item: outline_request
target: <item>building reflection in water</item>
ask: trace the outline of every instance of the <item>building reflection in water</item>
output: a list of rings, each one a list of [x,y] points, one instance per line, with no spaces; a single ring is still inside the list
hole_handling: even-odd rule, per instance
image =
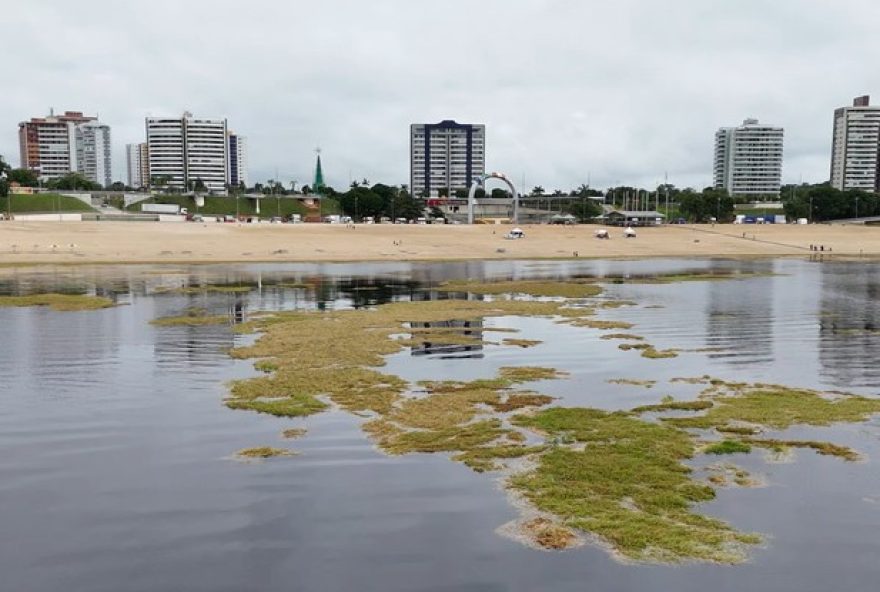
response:
[[[410,329],[429,329],[447,331],[453,336],[473,340],[474,344],[451,343],[455,339],[450,339],[444,344],[442,333],[437,335],[435,340],[424,340],[419,338],[418,333],[413,334],[413,340],[421,341],[421,345],[411,347],[411,356],[437,356],[442,359],[471,358],[477,359],[483,357],[483,322],[479,320],[449,320],[447,321],[410,323]]]
[[[706,282],[706,346],[719,352],[707,354],[713,358],[722,359],[727,363],[737,366],[752,364],[771,364],[774,360],[773,350],[775,321],[774,298],[776,285],[772,277],[750,279],[746,281],[727,280]],[[771,274],[774,270],[772,260],[764,263],[756,262],[750,272]]]
[[[880,370],[876,363],[880,353],[880,266],[873,264],[827,264],[821,264],[821,293],[818,350],[822,376],[833,383],[847,386],[880,387]]]

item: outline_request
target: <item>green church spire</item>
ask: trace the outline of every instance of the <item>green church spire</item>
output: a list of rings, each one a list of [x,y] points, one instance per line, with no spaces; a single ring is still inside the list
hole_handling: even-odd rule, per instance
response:
[[[325,185],[323,176],[321,160],[320,155],[321,150],[318,147],[316,150],[317,158],[314,179],[312,190],[315,192],[319,192]]]

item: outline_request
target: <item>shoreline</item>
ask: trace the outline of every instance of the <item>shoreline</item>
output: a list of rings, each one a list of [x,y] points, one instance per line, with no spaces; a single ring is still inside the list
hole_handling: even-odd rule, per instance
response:
[[[198,265],[254,263],[453,262],[487,260],[561,261],[583,259],[627,260],[667,258],[721,258],[742,259],[804,257],[865,261],[880,259],[880,227],[816,225],[677,225],[637,228],[637,238],[623,239],[623,228],[610,227],[611,240],[596,239],[593,233],[599,225],[550,226],[546,225],[523,225],[525,239],[505,240],[510,225],[386,225],[270,224],[83,222],[6,222],[0,223],[0,268],[51,265],[177,264]],[[825,246],[825,251],[810,251],[810,244]]]

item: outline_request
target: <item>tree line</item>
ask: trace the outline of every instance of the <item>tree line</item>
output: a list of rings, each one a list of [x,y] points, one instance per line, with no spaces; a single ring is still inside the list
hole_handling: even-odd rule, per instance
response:
[[[784,210],[787,217],[791,219],[803,218],[815,222],[872,216],[880,216],[880,197],[877,193],[854,190],[847,190],[843,191],[832,187],[827,183],[812,185],[789,186],[783,187],[782,194]]]
[[[681,189],[669,184],[662,184],[653,191],[630,186],[611,187],[604,192],[583,185],[568,191],[556,190],[549,192],[537,185],[524,197],[534,199],[570,198],[560,201],[560,211],[574,215],[581,222],[601,216],[603,202],[619,209],[643,210],[662,209],[669,203],[668,217],[677,216],[691,223],[703,223],[715,219],[720,222],[730,222],[735,218],[735,204],[751,202],[751,198],[732,198],[726,191],[708,187],[700,191],[690,188]],[[357,219],[366,217],[413,218],[425,215],[425,201],[411,195],[406,185],[371,184],[367,179],[352,182],[348,190],[340,193],[329,186],[323,186],[314,191],[306,184],[297,191],[294,182],[286,186],[278,180],[269,179],[266,183],[256,183],[249,189],[242,184],[229,188],[230,194],[261,193],[266,195],[319,194],[325,197],[336,198],[345,214]],[[803,218],[816,222],[870,216],[880,216],[880,197],[877,193],[851,190],[843,191],[831,187],[829,183],[784,186],[778,199],[782,201],[785,214],[791,220]],[[0,196],[6,196],[12,183],[27,187],[43,187],[50,190],[102,190],[102,186],[75,172],[41,183],[36,173],[28,169],[13,168],[0,156]],[[203,181],[197,179],[189,182],[187,190],[199,192],[208,190]],[[512,197],[506,189],[494,188],[488,195],[494,198]],[[152,184],[158,188],[168,188],[169,178],[156,177]],[[114,192],[133,189],[117,181],[108,188]],[[467,190],[459,189],[453,192],[454,198],[467,198]],[[477,199],[488,196],[484,188],[477,188]],[[441,218],[442,213],[435,207],[431,214]],[[449,191],[440,189],[441,197],[449,196]]]

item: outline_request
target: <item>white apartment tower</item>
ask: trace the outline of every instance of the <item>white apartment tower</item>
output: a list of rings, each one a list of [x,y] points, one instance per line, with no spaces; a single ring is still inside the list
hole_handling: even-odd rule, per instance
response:
[[[96,121],[91,121],[77,125],[75,129],[77,170],[90,180],[104,187],[109,187],[112,182],[111,167],[111,153],[110,130],[109,126],[101,124]]]
[[[126,157],[128,185],[136,189],[148,186],[149,174],[149,167],[148,146],[146,143],[126,144]]]
[[[238,186],[242,184],[247,187],[249,183],[248,168],[247,138],[229,131],[227,137],[228,142],[227,153],[228,157],[227,170],[228,177],[227,181],[230,186]]]
[[[44,179],[55,179],[73,172],[80,173],[93,182],[106,186],[111,183],[111,153],[110,128],[98,122],[96,117],[84,116],[81,112],[68,111],[56,116],[52,111],[48,117],[33,118],[29,121],[19,123],[19,138],[21,167],[32,170]]]
[[[854,99],[852,107],[843,107],[835,110],[831,166],[831,186],[840,190],[862,190],[872,192],[880,190],[880,175],[878,175],[880,143],[880,106],[870,106],[869,96],[864,96]]]
[[[150,186],[158,183],[184,190],[200,179],[210,192],[225,193],[227,178],[227,123],[225,119],[197,119],[187,112],[181,118],[146,117],[146,130]]]
[[[760,124],[757,119],[746,119],[740,127],[720,128],[715,135],[714,183],[715,189],[724,189],[732,196],[756,197],[765,196],[779,196],[780,192],[783,155],[783,128]]]
[[[411,167],[410,188],[414,197],[437,197],[443,189],[451,196],[458,190],[468,190],[474,178],[485,173],[485,125],[460,124],[448,119],[436,124],[412,124],[410,131],[410,149]]]

